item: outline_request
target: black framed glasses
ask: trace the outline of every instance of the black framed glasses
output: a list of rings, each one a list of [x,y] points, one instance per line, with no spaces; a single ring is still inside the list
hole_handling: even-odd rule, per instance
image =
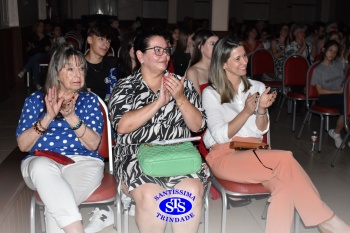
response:
[[[165,51],[166,55],[169,55],[170,57],[171,53],[171,47],[161,48],[163,47],[156,46],[155,47],[147,48],[144,50],[149,50],[153,49],[155,54],[155,55],[160,56],[162,56],[164,53]]]

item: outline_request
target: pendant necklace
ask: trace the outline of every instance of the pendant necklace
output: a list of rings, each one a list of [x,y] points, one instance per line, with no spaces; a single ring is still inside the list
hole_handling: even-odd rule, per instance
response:
[[[96,72],[98,73],[102,71],[103,67],[103,60],[102,60],[100,69],[98,70],[93,67],[93,64],[92,64],[88,62],[89,66]]]

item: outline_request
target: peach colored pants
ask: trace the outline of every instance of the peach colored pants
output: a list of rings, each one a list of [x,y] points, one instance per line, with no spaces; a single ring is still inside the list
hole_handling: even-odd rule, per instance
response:
[[[309,177],[300,165],[294,158],[291,152],[279,150],[256,150],[257,154],[264,165],[273,169],[272,171],[264,167],[255,156],[252,150],[238,151],[229,148],[229,143],[220,145],[218,144],[213,145],[209,154],[207,155],[206,160],[212,172],[216,177],[227,180],[243,183],[261,183],[271,192],[270,205],[268,211],[265,233],[289,233],[291,228],[295,207],[306,226],[314,226],[332,218],[333,212],[320,198],[319,194]],[[236,138],[233,140],[259,142],[257,138]]]

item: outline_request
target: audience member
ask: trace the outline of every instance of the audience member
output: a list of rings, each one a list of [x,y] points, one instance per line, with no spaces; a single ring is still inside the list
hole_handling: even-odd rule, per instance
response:
[[[225,37],[217,42],[213,51],[209,80],[209,86],[202,92],[203,106],[206,112],[208,128],[204,137],[205,146],[211,149],[206,159],[212,173],[218,178],[230,181],[244,183],[260,183],[271,192],[270,205],[268,209],[265,233],[290,233],[295,207],[306,226],[318,226],[323,233],[330,232],[345,233],[350,232],[350,227],[345,223],[321,200],[318,192],[306,173],[294,158],[291,152],[280,150],[235,150],[230,148],[230,141],[251,142],[260,143],[263,136],[269,129],[269,120],[268,109],[276,99],[276,92],[269,94],[270,88],[266,88],[263,83],[247,79],[246,70],[248,59],[242,43]]]
[[[137,34],[133,31],[129,31],[131,32],[125,32],[123,35],[120,50],[118,62],[118,79],[126,78],[127,77],[135,72],[136,63],[135,58],[133,44],[134,44],[134,40]]]
[[[197,30],[193,36],[194,46],[193,57],[191,61],[190,66],[185,76],[192,82],[194,87],[201,96],[202,91],[208,84],[209,69],[212,55],[212,51],[215,44],[218,38],[212,31],[208,30]]]
[[[27,71],[31,71],[32,73],[34,85],[38,91],[42,88],[40,80],[40,62],[48,61],[51,58],[49,53],[51,46],[51,44],[49,36],[45,35],[44,30],[44,23],[41,19],[33,25],[32,37],[28,44],[27,50],[27,54],[29,58],[24,67],[18,74],[18,77],[23,78]]]
[[[306,37],[305,40],[307,42],[313,46],[313,48],[317,47],[318,41],[325,36],[325,24],[321,22],[315,22],[313,26],[312,27],[311,26],[312,30],[311,34]]]
[[[180,28],[176,25],[174,26],[172,26],[168,28],[168,31],[171,35],[171,39],[170,41],[172,49],[172,53],[176,50],[177,44],[179,40],[180,36]]]
[[[278,79],[282,80],[283,74],[283,66],[285,58],[285,50],[289,33],[289,29],[287,24],[280,24],[278,33],[279,31],[277,38],[271,41],[271,50],[274,57],[275,63],[275,74]]]
[[[270,50],[271,46],[270,36],[270,32],[269,32],[268,28],[265,28],[261,30],[261,33],[260,40],[263,45],[263,48],[267,50]]]
[[[83,55],[71,46],[63,43],[53,55],[50,62],[45,86],[42,91],[36,91],[26,99],[18,125],[16,133],[18,146],[22,152],[29,152],[29,156],[25,157],[21,164],[21,171],[25,182],[29,188],[38,192],[45,206],[45,213],[46,231],[52,233],[64,232],[69,233],[83,233],[82,217],[79,211],[78,207],[100,184],[103,177],[104,166],[103,159],[98,153],[97,149],[100,142],[103,125],[102,114],[97,97],[93,93],[86,92],[85,83],[85,75],[86,63]],[[75,162],[65,166],[48,157],[33,155],[36,150],[42,150],[48,153],[55,152],[70,158]]]
[[[136,37],[134,44],[135,55],[137,59],[137,72],[131,76],[121,80],[114,90],[109,105],[109,117],[116,132],[116,143],[115,154],[118,166],[117,175],[122,184],[124,193],[131,196],[136,204],[136,210],[135,219],[140,232],[164,232],[167,222],[156,217],[159,210],[159,202],[154,198],[168,189],[186,190],[196,197],[192,204],[193,218],[183,222],[172,222],[172,228],[174,232],[197,232],[201,216],[204,187],[207,182],[207,177],[204,172],[203,168],[197,173],[171,177],[152,177],[144,174],[141,169],[137,157],[138,149],[141,143],[147,143],[157,140],[164,140],[190,137],[190,131],[201,131],[205,126],[205,115],[202,110],[200,98],[189,80],[175,75],[170,75],[164,80],[164,76],[171,53],[164,38],[162,33],[150,31],[144,31]]]
[[[58,25],[54,25],[53,28],[51,40],[51,48],[50,50],[51,54],[62,44],[66,42],[65,38],[62,35],[62,31],[60,26]]]
[[[286,57],[296,54],[300,55],[304,57],[308,60],[310,64],[313,62],[312,45],[306,42],[305,39],[305,26],[302,24],[296,24],[293,28],[292,34],[293,38],[292,42],[289,44],[287,44],[285,51]]]
[[[137,31],[139,27],[140,28],[142,26],[141,23],[142,20],[141,17],[138,16],[138,18],[137,16],[131,27],[132,30]]]
[[[335,144],[338,149],[342,143],[341,131],[344,127],[344,108],[343,91],[344,87],[345,77],[344,71],[341,63],[336,59],[339,54],[340,45],[334,40],[330,40],[326,42],[326,43],[322,51],[322,55],[320,63],[314,70],[312,76],[312,85],[316,86],[317,91],[319,95],[318,102],[320,105],[334,107],[338,108],[341,115],[338,118],[335,128],[328,131],[329,135],[335,140]]]
[[[256,27],[252,26],[251,26],[246,29],[245,34],[243,45],[247,54],[248,58],[250,57],[252,53],[261,48],[263,48],[263,43],[262,45],[261,41],[257,40],[257,32]]]
[[[121,41],[120,43],[121,36],[121,32],[119,26],[119,19],[116,17],[112,17],[109,21],[111,28],[111,43],[110,47],[114,50],[114,53],[118,53],[120,47]]]
[[[336,31],[337,33],[338,29],[338,24],[335,22],[329,22],[328,24],[327,22],[325,29],[327,34],[328,33],[334,31]]]
[[[192,52],[194,48],[194,42],[192,39],[193,33],[192,35],[189,31],[183,30],[181,30],[180,34],[175,51],[174,52],[171,57],[174,68],[174,73],[178,75],[183,76],[188,68],[190,63],[191,57]]]
[[[109,50],[111,41],[111,33],[109,25],[99,23],[91,27],[88,32],[87,42],[90,48],[85,56],[88,66],[87,72],[86,83],[88,90],[93,92],[101,98],[107,102],[113,89],[117,81],[117,59],[114,57],[106,56]]]
[[[164,37],[167,43],[167,45],[171,50],[171,54],[173,54],[172,43],[173,39],[171,34],[166,30],[164,33]],[[167,70],[171,73],[174,73],[175,69],[174,68],[172,56],[171,56],[169,61],[168,64]],[[160,28],[162,29],[158,29],[161,31],[163,31],[163,28]]]

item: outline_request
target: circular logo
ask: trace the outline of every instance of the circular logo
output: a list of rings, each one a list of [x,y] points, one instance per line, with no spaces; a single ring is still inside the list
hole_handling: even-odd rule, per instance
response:
[[[160,202],[159,205],[159,209],[166,214],[175,215],[180,215],[184,214],[188,212],[192,209],[192,205],[190,201],[186,199],[177,197],[170,197],[172,198],[167,198]]]

